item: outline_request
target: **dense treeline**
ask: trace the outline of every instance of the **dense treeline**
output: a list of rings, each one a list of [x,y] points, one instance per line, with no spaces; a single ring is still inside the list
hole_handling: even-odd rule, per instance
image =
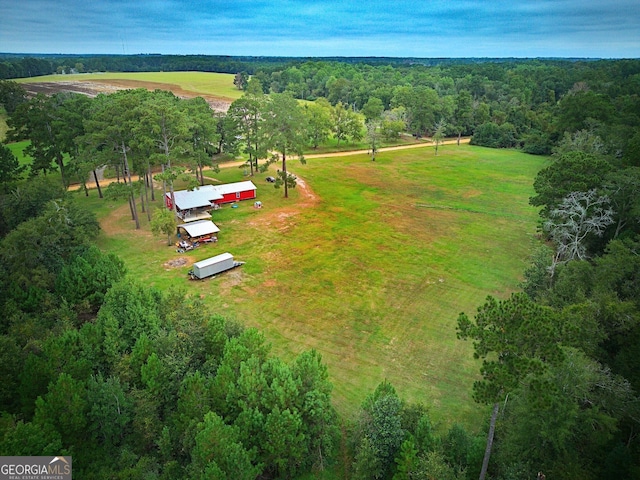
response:
[[[197,71],[227,73],[245,72],[252,75],[260,70],[269,72],[309,61],[309,58],[257,56],[189,55],[170,55],[150,54],[128,55],[56,55],[52,54],[34,55],[27,55],[0,53],[0,80],[38,76],[56,73],[117,71],[126,72],[167,71]],[[403,58],[381,57],[325,57],[314,59],[319,61],[352,64],[381,65],[418,65],[431,66],[455,64],[498,63],[508,62],[513,63],[527,62],[527,59],[503,58],[459,58],[455,59],[445,58]]]
[[[381,102],[384,111],[404,121],[409,132],[417,136],[434,135],[439,127],[444,135],[472,135],[474,144],[496,148],[518,147],[532,154],[550,154],[568,130],[583,129],[596,131],[612,154],[626,149],[639,127],[640,60],[581,60],[469,59],[457,61],[449,59],[394,59],[372,58],[304,59],[269,57],[218,57],[202,56],[124,55],[118,56],[27,58],[9,59],[4,63],[6,68],[14,63],[25,74],[42,69],[36,65],[52,64],[47,73],[77,71],[155,71],[198,70],[235,73],[241,77],[237,85],[246,90],[249,76],[259,80],[264,93],[289,93],[296,98],[306,100],[326,99],[333,107],[339,103],[355,111],[362,111],[369,102]]]
[[[268,73],[260,71],[255,74],[267,92],[289,91],[297,98],[313,100],[322,96],[335,105],[338,101],[359,111],[372,99],[381,100],[385,110],[403,108],[409,130],[416,135],[433,134],[438,123],[444,122],[447,135],[473,135],[475,144],[493,147],[521,147],[528,153],[549,154],[567,131],[584,128],[596,129],[612,150],[624,149],[638,128],[640,60],[618,60],[590,62],[542,61],[443,65],[428,67],[420,65],[402,66],[374,66],[363,64],[308,62]]]
[[[540,471],[553,478],[637,478],[640,474],[640,445],[637,434],[640,417],[640,225],[640,157],[636,108],[626,110],[637,102],[638,91],[628,79],[619,84],[602,85],[592,90],[583,85],[562,97],[556,122],[564,132],[555,147],[550,164],[536,175],[531,205],[540,207],[540,235],[543,242],[525,273],[524,292],[502,301],[489,297],[472,321],[463,313],[458,320],[458,337],[473,340],[476,356],[482,359],[482,379],[474,384],[474,399],[494,406],[491,423],[495,428],[495,454],[489,458],[493,437],[487,438],[487,469],[492,478],[531,478],[531,472]],[[615,68],[608,77],[615,78]]]
[[[125,91],[92,99],[66,94],[28,99],[14,82],[0,82],[0,100],[10,114],[11,138],[30,139],[30,178],[5,148],[0,149],[1,289],[0,309],[3,362],[1,453],[72,453],[79,472],[98,471],[96,478],[257,478],[291,477],[340,463],[347,478],[376,479],[475,478],[479,475],[497,479],[536,478],[538,471],[558,479],[637,478],[640,474],[640,398],[640,61],[626,61],[445,64],[434,67],[311,62],[256,72],[239,85],[247,91],[224,115],[215,115],[204,102],[181,100],[167,92]],[[213,165],[220,152],[243,153],[252,173],[273,161],[274,150],[282,162],[277,186],[292,187],[296,180],[287,174],[286,159],[326,143],[366,138],[373,160],[381,138],[392,139],[407,130],[415,135],[472,134],[474,143],[497,147],[519,147],[534,154],[552,153],[548,165],[536,175],[531,205],[540,208],[540,246],[524,275],[523,292],[501,301],[489,297],[473,319],[462,313],[458,320],[458,337],[473,340],[476,356],[482,360],[481,378],[473,387],[476,401],[493,407],[486,439],[469,435],[460,424],[437,433],[424,406],[404,404],[391,385],[383,383],[365,400],[354,423],[341,426],[331,406],[329,377],[317,352],[307,352],[288,364],[271,356],[261,334],[207,312],[196,298],[144,288],[126,276],[122,262],[91,247],[99,225],[64,193],[70,177],[84,178],[99,165],[111,165],[121,177],[140,172],[142,182],[125,181],[109,193],[128,199],[134,216],[140,202],[148,211],[151,175],[170,185],[187,170],[201,182],[203,165]],[[116,457],[122,470],[114,474],[102,460]],[[314,100],[301,106],[293,97]],[[60,171],[62,183],[49,173]]]
[[[281,65],[293,62],[291,58],[267,57],[246,57],[191,55],[93,55],[86,56],[80,55],[71,56],[53,55],[29,56],[5,55],[0,54],[0,79],[9,79],[40,76],[57,73],[114,72],[184,71],[196,71],[226,73],[233,73],[244,71],[252,74],[259,68],[269,68],[273,65]]]

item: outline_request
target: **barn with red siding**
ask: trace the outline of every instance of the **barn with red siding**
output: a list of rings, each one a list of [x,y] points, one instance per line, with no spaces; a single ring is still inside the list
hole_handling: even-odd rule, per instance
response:
[[[208,185],[197,187],[192,190],[183,190],[174,192],[177,214],[183,221],[199,220],[207,217],[207,212],[217,205],[256,198],[256,186],[250,181],[244,181],[227,184],[215,185]],[[170,191],[165,194],[165,203],[168,209],[172,209],[172,203]]]
[[[229,203],[244,200],[256,199],[256,186],[250,181],[242,181],[244,182],[239,182],[228,184],[217,185],[213,186],[215,190],[222,198],[213,200],[214,203],[218,204]]]

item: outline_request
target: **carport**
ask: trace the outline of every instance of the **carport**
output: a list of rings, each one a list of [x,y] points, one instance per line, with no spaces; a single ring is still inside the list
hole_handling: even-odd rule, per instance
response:
[[[214,239],[220,230],[211,220],[202,220],[198,221],[177,225],[177,231],[181,238],[185,238],[186,233],[186,239],[190,239],[194,241],[205,242]]]

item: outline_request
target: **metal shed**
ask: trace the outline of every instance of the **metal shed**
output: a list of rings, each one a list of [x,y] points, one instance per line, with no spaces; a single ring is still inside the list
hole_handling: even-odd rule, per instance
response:
[[[233,268],[237,265],[233,258],[232,254],[226,252],[210,258],[194,263],[192,268],[193,276],[198,279],[202,279]]]
[[[177,226],[178,232],[182,229],[192,238],[197,238],[218,233],[220,230],[212,221],[208,220],[202,220],[183,224]]]

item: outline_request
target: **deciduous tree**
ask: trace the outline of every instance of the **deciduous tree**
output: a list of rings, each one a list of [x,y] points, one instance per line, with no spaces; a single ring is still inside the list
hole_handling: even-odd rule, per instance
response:
[[[167,245],[172,245],[172,235],[176,232],[177,221],[175,213],[171,210],[164,208],[160,208],[155,210],[150,224],[152,232],[157,235],[162,234],[167,235]]]
[[[312,102],[304,105],[304,110],[307,117],[307,122],[309,129],[308,134],[312,148],[316,149],[320,144],[327,140],[331,131],[331,112],[332,108],[328,101],[322,97]]]
[[[351,140],[356,141],[361,139],[363,127],[361,119],[354,111],[346,107],[342,102],[338,102],[332,110],[332,130],[338,146],[342,140],[352,139]]]
[[[62,183],[66,187],[66,182],[63,152],[54,123],[55,119],[56,102],[55,97],[49,97],[39,94],[27,102],[20,104],[7,122],[11,128],[7,133],[7,137],[11,140],[17,140],[30,139],[29,145],[25,148],[25,153],[33,158],[31,169],[32,174],[41,173],[45,175],[49,172],[54,170],[53,163],[57,163],[62,179]]]
[[[382,102],[379,98],[374,97],[370,97],[367,102],[362,109],[362,113],[365,117],[365,121],[377,120],[381,117],[384,110],[384,106]]]
[[[4,108],[8,115],[12,115],[20,104],[27,102],[27,93],[22,85],[14,81],[4,80],[0,80],[0,103]]]
[[[376,155],[380,147],[381,137],[382,136],[381,129],[381,120],[370,120],[365,124],[367,132],[366,137],[372,161],[375,161]]]
[[[602,236],[607,226],[614,223],[613,214],[608,197],[598,195],[595,189],[584,192],[573,192],[566,196],[558,206],[549,212],[549,218],[543,227],[557,248],[551,268],[553,272],[559,263],[565,263],[574,259],[583,260],[588,257],[588,241],[590,236]]]
[[[446,123],[441,119],[435,126],[433,135],[432,140],[435,146],[435,154],[437,157],[439,145],[444,141],[445,135]]]
[[[575,151],[558,156],[551,165],[539,171],[534,182],[535,195],[529,199],[531,205],[545,207],[540,214],[546,217],[551,210],[555,207],[568,195],[573,192],[584,192],[601,187],[606,177],[613,169],[611,165],[600,157]]]

